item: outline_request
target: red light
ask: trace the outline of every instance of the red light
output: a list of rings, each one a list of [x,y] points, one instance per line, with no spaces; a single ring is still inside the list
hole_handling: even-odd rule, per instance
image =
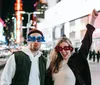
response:
[[[15,3],[14,8],[15,10],[19,10],[22,11],[23,9],[23,4],[21,3]]]
[[[4,25],[4,21],[0,18],[0,22]]]

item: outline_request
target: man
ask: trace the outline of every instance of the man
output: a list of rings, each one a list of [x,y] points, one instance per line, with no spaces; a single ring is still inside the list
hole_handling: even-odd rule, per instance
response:
[[[46,64],[46,60],[44,56],[43,57],[41,50],[40,52],[41,42],[42,42],[46,41],[44,39],[43,33],[40,31],[36,29],[35,30],[31,30],[28,35],[28,46],[23,49],[20,51],[13,53],[8,60],[6,65],[2,74],[1,81],[1,85],[45,85],[45,78]]]

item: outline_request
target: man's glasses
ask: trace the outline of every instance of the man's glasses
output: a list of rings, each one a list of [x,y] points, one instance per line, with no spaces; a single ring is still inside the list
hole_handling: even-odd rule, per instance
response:
[[[37,36],[39,37],[33,36],[28,36],[28,41],[35,42],[35,41],[40,42],[45,42],[44,37],[42,36]]]
[[[73,48],[70,46],[64,46],[63,48],[60,46],[56,46],[55,49],[57,52],[65,50],[66,52],[68,50],[73,51]]]

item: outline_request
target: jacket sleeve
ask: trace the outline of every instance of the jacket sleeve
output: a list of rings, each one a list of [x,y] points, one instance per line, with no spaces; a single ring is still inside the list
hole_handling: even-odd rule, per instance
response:
[[[16,67],[15,69],[15,62],[14,55],[11,55],[7,61],[6,65],[5,65],[1,78],[1,82],[0,80],[1,84],[0,85],[10,85],[12,81],[13,76],[14,77]]]
[[[86,33],[82,41],[82,44],[79,50],[79,55],[83,56],[83,54],[86,59],[89,52],[92,42],[92,36],[93,32],[95,29],[92,25],[88,24],[86,25],[87,29]]]
[[[54,85],[54,81],[53,81],[51,73],[47,72],[46,73],[46,78],[45,85]]]

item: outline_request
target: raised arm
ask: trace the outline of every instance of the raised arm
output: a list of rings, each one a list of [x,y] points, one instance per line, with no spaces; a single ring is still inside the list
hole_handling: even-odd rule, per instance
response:
[[[95,29],[93,26],[98,15],[98,12],[94,9],[92,12],[91,16],[91,20],[89,24],[86,25],[87,29],[86,33],[82,41],[82,44],[79,50],[79,54],[83,56],[83,54],[85,58],[86,56],[86,59],[89,52],[90,46],[91,48],[92,40],[92,36],[93,32]]]

